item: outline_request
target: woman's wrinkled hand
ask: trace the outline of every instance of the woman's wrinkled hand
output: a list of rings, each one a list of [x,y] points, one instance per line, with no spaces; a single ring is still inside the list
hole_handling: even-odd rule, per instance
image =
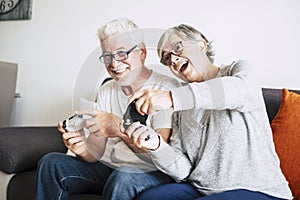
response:
[[[171,95],[171,91],[164,91],[148,89],[144,89],[146,90],[139,90],[133,93],[133,95],[128,99],[128,103],[129,103],[136,99],[135,105],[138,112],[143,115],[146,114],[150,114],[159,110],[164,110],[173,107],[172,97]]]

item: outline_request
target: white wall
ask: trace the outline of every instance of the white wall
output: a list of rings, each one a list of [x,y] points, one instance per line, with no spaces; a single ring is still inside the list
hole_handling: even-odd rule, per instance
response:
[[[0,60],[18,63],[19,67],[17,90],[21,94],[21,98],[16,100],[12,126],[56,125],[61,120],[70,115],[73,111],[72,105],[73,93],[77,80],[78,74],[84,71],[90,63],[97,65],[98,61],[91,61],[90,56],[98,57],[96,30],[103,24],[115,18],[127,17],[133,20],[142,28],[153,28],[164,29],[182,23],[193,25],[207,35],[214,43],[217,64],[228,63],[235,59],[242,58],[250,60],[254,66],[258,69],[257,76],[261,86],[281,88],[283,87],[300,89],[298,64],[300,41],[300,2],[296,0],[254,0],[250,1],[232,0],[205,0],[171,0],[131,1],[115,0],[111,1],[89,0],[33,0],[33,15],[30,21],[0,21]],[[103,72],[98,72],[103,76]]]

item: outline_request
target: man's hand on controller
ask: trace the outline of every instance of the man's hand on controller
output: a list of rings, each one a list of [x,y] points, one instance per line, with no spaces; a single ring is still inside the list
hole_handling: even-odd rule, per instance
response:
[[[77,155],[80,156],[84,156],[87,154],[87,150],[85,145],[84,144],[84,139],[81,133],[77,131],[75,132],[66,132],[64,128],[63,127],[63,122],[59,122],[58,125],[58,129],[62,134],[62,138],[66,147],[71,151]]]
[[[89,111],[84,111],[80,113],[83,114],[87,114],[91,116],[92,116],[92,118],[86,120],[86,127],[91,133],[101,135],[101,134],[105,136],[106,137],[119,137],[123,135],[125,135],[120,131],[120,127],[122,120],[120,118],[110,113],[100,110],[87,110]]]
[[[160,143],[160,138],[158,134],[151,128],[144,125],[140,124],[140,122],[136,122],[132,124],[131,124],[126,131],[123,129],[128,136],[132,141],[138,148],[145,148],[149,150],[155,150],[159,147]]]

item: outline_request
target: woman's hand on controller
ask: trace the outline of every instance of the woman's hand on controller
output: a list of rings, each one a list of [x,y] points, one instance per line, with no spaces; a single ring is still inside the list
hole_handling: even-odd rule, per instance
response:
[[[146,90],[139,90],[133,93],[133,95],[128,99],[128,103],[129,103],[136,99],[135,105],[138,112],[143,115],[146,114],[150,114],[153,112],[160,110],[168,109],[172,107],[173,107],[173,103],[171,93],[171,91],[164,91],[148,89],[144,89]]]

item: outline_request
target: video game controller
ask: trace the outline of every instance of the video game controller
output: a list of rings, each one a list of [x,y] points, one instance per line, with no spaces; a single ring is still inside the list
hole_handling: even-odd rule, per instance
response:
[[[80,114],[76,114],[63,121],[63,126],[62,126],[65,130],[67,132],[81,131],[85,126],[85,122],[87,118],[88,119],[93,118],[89,115]]]
[[[148,114],[142,115],[136,110],[135,103],[137,99],[135,99],[129,104],[126,110],[126,111],[123,116],[123,127],[124,127],[126,131],[128,127],[133,123],[138,121],[142,124],[146,125],[146,121],[148,117]]]

